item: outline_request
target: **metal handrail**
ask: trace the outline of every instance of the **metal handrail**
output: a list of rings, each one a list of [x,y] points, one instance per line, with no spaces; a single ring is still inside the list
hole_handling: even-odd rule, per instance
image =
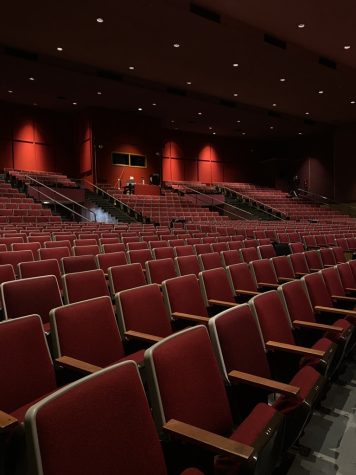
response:
[[[238,196],[252,203],[253,202],[261,206],[265,207],[268,206],[264,203],[250,197],[238,191],[233,189],[226,186],[221,183],[219,183],[216,185],[229,191],[236,194]],[[263,212],[280,220],[284,220],[285,219],[281,217],[283,216],[278,216],[272,213],[271,213],[265,209],[262,209]],[[286,214],[280,210],[271,206],[269,206],[270,210],[274,210],[282,215],[286,216]]]
[[[90,219],[86,217],[66,206],[63,203],[59,202],[52,197],[51,197],[43,192],[44,191],[36,190],[37,192],[38,193],[42,195],[48,199],[52,201],[58,205],[68,210],[72,213],[78,215],[80,218],[85,220],[89,222],[93,222]]]
[[[95,223],[97,221],[97,217],[95,212],[83,205],[78,202],[75,201],[68,197],[68,196],[64,195],[50,187],[28,175],[24,175],[25,178],[29,179],[46,188],[69,201],[91,213],[94,215],[94,219]],[[53,199],[55,202],[70,210],[71,209],[63,205],[59,202],[57,200]],[[80,216],[85,217],[75,212],[74,213],[79,215]],[[90,221],[92,221],[86,218],[84,218]],[[43,192],[41,193],[45,195]],[[39,190],[36,191],[39,192]]]
[[[223,202],[225,203],[221,204],[218,202],[214,203],[214,199],[215,198],[211,197],[211,205],[214,206],[218,207],[227,206],[232,207],[235,211],[236,209],[244,213],[251,215],[252,213],[249,212],[241,209],[239,207]],[[184,185],[185,188],[192,191],[205,197],[209,196],[208,195],[186,185]],[[243,220],[247,220],[249,219],[239,215],[227,210],[224,211],[233,216],[241,218]]]

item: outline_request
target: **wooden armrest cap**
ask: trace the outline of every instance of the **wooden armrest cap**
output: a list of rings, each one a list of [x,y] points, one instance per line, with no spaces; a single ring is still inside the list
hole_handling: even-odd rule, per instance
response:
[[[173,318],[178,318],[193,321],[202,323],[206,323],[210,320],[208,319],[210,318],[201,316],[179,312],[173,312],[172,315]]]
[[[5,412],[0,410],[0,431],[4,431],[12,428],[16,425],[18,424],[18,420],[9,414]]]
[[[283,383],[273,380],[266,378],[261,377],[247,373],[234,370],[227,374],[231,380],[239,382],[247,383],[261,388],[266,389],[283,394],[288,395],[296,396],[300,391],[299,387]]]
[[[303,355],[320,357],[321,358],[325,356],[325,352],[323,351],[305,347],[278,342],[272,341],[268,341],[266,344],[267,349],[271,349],[280,350]]]
[[[213,299],[209,299],[208,302],[211,305],[216,305],[226,307],[234,307],[238,305],[239,304],[235,303],[224,301]]]
[[[56,358],[55,362],[59,365],[64,367],[69,368],[88,374],[94,373],[102,369],[101,367],[94,365],[91,364],[78,359],[67,356],[63,356]]]
[[[162,337],[157,336],[140,332],[138,332],[133,330],[129,330],[125,332],[125,337],[129,337],[130,338],[139,340],[144,341],[156,343],[162,339]]]

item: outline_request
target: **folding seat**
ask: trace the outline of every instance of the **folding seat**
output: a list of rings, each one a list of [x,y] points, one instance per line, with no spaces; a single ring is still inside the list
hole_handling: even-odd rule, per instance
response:
[[[194,246],[195,252],[197,255],[202,254],[204,254],[212,252],[211,245],[207,243],[205,243],[200,244],[195,244]]]
[[[244,262],[248,263],[252,261],[260,259],[259,258],[259,256],[258,251],[256,247],[248,247],[246,248],[241,248],[239,251],[241,256],[241,260]]]
[[[192,274],[194,274],[198,279],[198,275],[201,269],[196,255],[193,255],[189,256],[180,256],[175,258],[175,261],[178,273],[182,276]]]
[[[346,290],[352,292],[356,292],[356,260],[351,260],[346,263],[341,263],[337,264],[337,266],[343,285]],[[346,274],[345,276],[343,275]]]
[[[214,243],[211,244],[212,251],[215,252],[228,251],[229,249],[228,244],[225,240],[224,242],[220,242]]]
[[[94,256],[100,253],[100,250],[98,245],[97,244],[89,245],[73,246],[72,250],[74,256],[81,256],[90,255]]]
[[[45,247],[45,242],[48,242],[50,239],[50,235],[31,235],[27,237],[27,242],[30,243],[35,242],[39,242],[41,246],[41,247]]]
[[[256,282],[258,289],[264,289],[262,290],[277,288],[279,284],[277,276],[272,263],[270,259],[261,259],[259,260],[250,262],[249,265],[250,265],[251,273],[253,277]]]
[[[0,265],[0,284],[2,284],[4,282],[15,280],[16,278],[13,266],[10,264],[2,264],[4,265]]]
[[[175,256],[174,249],[175,248],[171,247],[166,246],[168,247],[163,247],[153,248],[152,251],[153,256],[155,259],[174,258]]]
[[[228,267],[230,265],[236,264],[241,262],[241,257],[240,253],[236,250],[229,250],[227,251],[221,251],[220,256],[221,256],[221,260],[224,267]]]
[[[182,246],[177,246],[173,248],[175,253],[175,255],[176,257],[183,256],[195,255],[195,251],[193,245],[186,245]]]
[[[143,364],[143,351],[138,351],[126,356],[116,319],[111,300],[108,295],[77,302],[53,309],[50,313],[50,321],[52,344],[54,356],[67,368],[67,358],[74,358],[93,366],[104,367],[118,362],[124,359],[132,359],[138,364]]]
[[[309,274],[310,270],[304,254],[305,253],[297,253],[293,254],[289,254],[289,258],[295,274],[298,277],[305,276],[303,275]]]
[[[145,262],[149,260],[152,260],[152,253],[150,249],[140,249],[142,250],[128,251],[127,252],[128,262],[131,263],[140,263],[143,269],[145,269]],[[165,248],[158,248],[160,251]]]
[[[290,280],[294,280],[296,277],[290,260],[287,256],[283,255],[281,256],[277,256],[272,258],[271,261],[273,266],[279,282],[285,282]]]
[[[217,360],[230,394],[230,401],[239,398],[239,403],[243,400],[247,410],[257,402],[267,402],[269,392],[280,394],[271,406],[285,415],[286,426],[285,430],[284,451],[297,441],[311,414],[312,409],[319,400],[324,391],[325,379],[314,368],[306,366],[298,370],[287,383],[272,380],[272,373],[265,353],[258,326],[247,303],[225,311],[209,319],[209,332]]]
[[[202,254],[198,255],[198,260],[201,270],[207,270],[211,269],[220,268],[222,267],[222,263],[220,254],[217,252],[211,252],[213,253]]]
[[[230,283],[231,288],[233,288],[237,299],[239,300],[246,300],[259,293],[256,282],[253,277],[250,270],[249,264],[245,263],[239,263],[228,266],[226,270],[227,276]]]
[[[336,265],[336,259],[334,254],[332,248],[328,247],[325,247],[320,249],[320,255],[322,262],[324,268],[329,267]]]
[[[150,241],[154,241],[158,239],[158,236],[155,234],[151,234],[143,235],[141,234],[142,241],[147,243],[147,245]]]
[[[290,252],[293,254],[296,253],[301,253],[305,251],[305,249],[303,243],[299,242],[293,242],[289,243]]]
[[[315,238],[316,243],[319,248],[326,247],[328,247],[328,243],[327,242],[324,234],[318,234],[320,235],[316,235]]]
[[[62,288],[61,274],[59,264],[56,259],[49,259],[45,260],[28,262],[22,262],[18,264],[18,274],[21,279],[40,276],[53,275],[57,278],[57,281],[60,288]]]
[[[310,250],[311,249],[318,249],[319,247],[317,243],[316,244],[315,236],[311,235],[304,235],[303,238],[306,249]]]
[[[341,247],[342,248],[344,252],[349,250],[347,239],[343,237],[336,237],[335,239],[336,245],[337,247]]]
[[[40,243],[38,242],[34,242],[28,243],[13,243],[11,246],[11,250],[14,251],[28,250],[32,251],[34,259],[37,260],[38,258],[38,251],[41,247]]]
[[[71,244],[69,240],[58,240],[56,241],[44,241],[43,243],[43,247],[48,248],[67,247],[71,252]]]
[[[191,274],[169,279],[162,282],[162,287],[164,299],[171,319],[186,319],[189,321],[193,321],[207,324],[209,313],[202,297],[197,279],[193,274]]]
[[[133,242],[127,243],[126,248],[128,250],[135,250],[144,249],[148,249],[148,243],[146,242],[141,241],[137,242]]]
[[[33,406],[26,415],[25,429],[28,435],[30,456],[34,460],[35,472],[48,475],[86,473],[127,474],[164,475],[168,473],[160,443],[150,412],[142,383],[135,363],[128,361],[110,367],[95,373],[58,391],[51,397]],[[183,475],[203,475],[198,469],[186,469]],[[98,411],[100,415],[93,426],[92,415]],[[76,414],[75,421],[72,414]]]
[[[139,263],[130,264],[110,267],[108,269],[108,275],[111,294],[113,296],[118,292],[124,290],[136,287],[143,285],[146,285],[145,275],[143,271],[142,267]]]
[[[349,250],[355,251],[356,249],[356,238],[354,237],[347,237],[347,242]]]
[[[273,246],[274,245],[268,244],[266,245],[258,246],[257,248],[259,255],[259,257],[260,259],[271,258],[276,256],[276,252]]]
[[[8,252],[9,251],[11,250],[11,245],[14,243],[24,243],[25,241],[25,237],[21,236],[10,236],[6,237],[0,237],[0,244],[6,244]]]
[[[234,294],[224,269],[222,267],[214,269],[207,270],[199,273],[199,281],[202,295],[206,306],[213,306],[213,308],[220,307],[231,307],[237,305],[234,298]]]
[[[189,245],[201,244],[201,238],[196,238],[192,237],[194,238],[186,238],[186,244]]]
[[[65,304],[72,303],[103,296],[109,296],[109,292],[104,273],[102,269],[97,269],[88,271],[74,272],[69,274],[65,274],[62,276],[63,282],[63,291]]]
[[[86,255],[82,256],[66,256],[61,259],[61,264],[63,273],[67,274],[71,273],[84,271],[93,270],[97,269],[97,265],[96,261],[95,256],[91,255]]]
[[[216,242],[216,238],[211,236],[207,236],[202,238],[202,244],[211,244]]]
[[[98,244],[99,242],[99,234],[95,233],[78,233],[78,240],[85,240],[90,239],[91,241],[95,240],[95,243]],[[89,242],[86,244],[93,244],[93,242]],[[74,245],[81,245],[76,243],[75,243]]]
[[[338,246],[332,247],[332,248],[337,264],[346,262],[346,259],[345,254],[342,248]]]
[[[98,254],[95,256],[97,268],[102,269],[107,277],[108,269],[109,267],[123,265],[127,264],[126,253],[122,251],[120,252],[115,252],[102,254]]]
[[[280,456],[282,440],[280,439],[283,416],[273,408],[265,404],[258,404],[246,418],[235,428],[222,378],[213,353],[207,330],[202,326],[196,326],[172,335],[150,347],[145,353],[145,365],[154,418],[160,432],[164,429],[174,439],[174,433],[187,442],[188,429],[194,433],[196,444],[202,445],[200,435],[207,441],[203,445],[219,455],[214,458],[217,473],[232,473],[271,474]],[[192,458],[208,457],[208,452],[200,453]],[[215,445],[215,439],[221,441],[218,450]],[[232,448],[227,452],[225,442]],[[208,461],[212,460],[210,453]],[[176,448],[173,444],[172,451]]]
[[[146,272],[147,282],[150,284],[155,283],[160,285],[164,280],[176,277],[177,274],[173,258],[168,258],[166,259],[162,259],[146,261]]]
[[[84,239],[74,239],[73,244],[73,246],[85,246],[98,245],[97,239],[93,238],[92,239],[88,238]]]
[[[70,249],[67,247],[61,247],[57,248],[42,248],[38,250],[39,259],[42,260],[51,259],[55,259],[60,263],[62,258],[68,257],[72,254],[71,253]]]
[[[168,241],[162,240],[153,240],[148,242],[149,248],[152,250],[156,248],[164,247],[168,247]]]
[[[258,248],[256,247],[260,244],[259,243],[257,239],[246,239],[242,242],[244,242],[244,247],[248,248],[251,247]]]
[[[7,247],[6,244],[0,244],[0,252],[4,252],[7,251]]]
[[[37,314],[40,316],[46,332],[49,330],[49,312],[51,309],[62,305],[61,295],[57,280],[54,275],[49,275],[45,276],[35,277],[1,283],[1,294],[3,305],[5,319],[11,319],[32,314]]]
[[[283,378],[289,379],[301,365],[306,365],[314,367],[323,374],[327,374],[331,368],[337,345],[327,338],[323,337],[319,338],[311,347],[303,346],[298,346],[290,324],[289,318],[277,292],[273,290],[253,297],[250,301],[249,304],[259,326],[265,349],[268,353],[270,363],[272,366],[272,371],[276,379]]]
[[[0,252],[0,265],[8,264],[12,265],[16,274],[17,274],[17,264],[21,262],[26,262],[35,260],[34,259],[33,254],[31,250],[20,250],[18,251],[6,251]]]
[[[109,237],[109,236],[99,238],[99,245],[101,246],[105,244],[115,244],[120,242],[120,239],[118,235],[114,235],[113,237]],[[105,234],[107,233],[102,233]]]
[[[347,295],[349,293],[346,286],[344,287],[339,269],[339,266],[335,266],[324,269],[320,272],[324,280],[327,289],[333,301],[342,307],[344,303],[346,307],[352,309],[356,304],[356,297],[351,297]],[[340,265],[342,268],[343,264]]]
[[[170,239],[172,240],[168,240],[168,244],[170,247],[183,246],[186,244],[184,239]]]
[[[245,246],[244,245],[242,240],[233,240],[235,241],[230,241],[228,244],[229,250],[235,250],[240,251],[238,250]]]
[[[315,272],[323,268],[323,264],[319,251],[315,250],[311,250],[309,251],[305,251],[304,253],[310,272]]]
[[[271,240],[268,238],[261,238],[263,239],[258,239],[258,242],[259,246],[257,247],[262,246],[271,245]]]
[[[70,241],[72,246],[74,245],[74,240],[78,238],[77,237],[76,234],[72,233],[55,233],[53,234],[53,238],[56,242],[56,240],[68,240]]]
[[[108,253],[117,252],[126,251],[125,244],[116,242],[118,243],[106,243],[101,245],[102,252],[104,253]]]

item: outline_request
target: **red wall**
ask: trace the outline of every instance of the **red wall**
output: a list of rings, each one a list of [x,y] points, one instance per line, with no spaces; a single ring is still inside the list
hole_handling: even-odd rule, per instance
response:
[[[59,113],[38,109],[34,107],[16,106],[5,104],[0,104],[0,168],[11,167],[27,170],[56,171],[61,171],[71,176],[77,174],[77,165],[73,159],[73,143],[71,118]]]

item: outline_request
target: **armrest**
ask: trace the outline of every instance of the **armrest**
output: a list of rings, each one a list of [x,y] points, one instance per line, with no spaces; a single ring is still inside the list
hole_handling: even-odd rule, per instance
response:
[[[225,455],[232,455],[238,458],[246,461],[250,459],[254,451],[253,447],[234,441],[230,439],[185,423],[172,419],[163,426],[164,430],[172,435],[187,441],[191,441],[198,445],[217,453]]]
[[[293,320],[293,325],[297,327],[303,327],[313,329],[317,329],[323,331],[328,331],[343,332],[343,328],[338,326],[322,324],[313,322],[308,322],[296,320],[294,322]]]
[[[261,293],[257,291],[243,290],[239,289],[235,289],[235,293],[241,295],[248,295],[253,296],[258,295]]]
[[[272,288],[274,289],[279,287],[279,284],[272,283],[258,282],[257,285],[259,287],[263,287]]]
[[[332,294],[332,299],[342,301],[353,303],[356,303],[356,297],[343,296],[333,295]]]
[[[299,393],[300,389],[299,387],[286,384],[273,380],[234,370],[228,374],[230,379],[234,382],[240,382],[249,384],[260,388],[269,390],[273,392],[277,392],[282,394],[295,396]]]
[[[18,424],[18,420],[9,414],[5,412],[0,410],[0,433],[4,432],[14,427]]]
[[[321,358],[325,356],[325,352],[323,351],[305,347],[278,342],[272,341],[268,341],[266,344],[266,348],[272,350],[279,350],[298,354],[308,356],[314,356],[319,357]]]
[[[278,277],[278,280],[281,282],[287,282],[296,280],[294,278],[284,277]]]
[[[295,272],[295,275],[299,277],[301,277],[307,275],[307,273],[301,272]]]
[[[145,341],[151,343],[155,343],[161,340],[163,338],[158,336],[135,331],[131,330],[129,330],[124,333],[125,337],[126,337],[142,341]]]
[[[96,372],[102,369],[101,367],[94,365],[91,364],[78,359],[66,356],[62,356],[60,357],[55,359],[55,361],[56,365],[61,366],[83,373],[87,374],[91,374]]]
[[[323,312],[338,315],[347,315],[356,316],[356,311],[344,309],[336,308],[332,307],[316,306],[315,305],[314,309],[317,313],[321,313]]]
[[[239,304],[235,303],[224,301],[212,299],[209,299],[208,302],[210,305],[214,305],[226,307],[234,307],[238,305]]]
[[[322,269],[316,268],[309,268],[311,272],[317,272],[321,270]]]
[[[356,292],[356,288],[354,288],[346,287],[345,290],[349,292]]]
[[[173,312],[172,315],[173,318],[183,319],[198,323],[207,324],[209,320],[209,318],[208,317],[198,316],[196,315],[179,312]]]

